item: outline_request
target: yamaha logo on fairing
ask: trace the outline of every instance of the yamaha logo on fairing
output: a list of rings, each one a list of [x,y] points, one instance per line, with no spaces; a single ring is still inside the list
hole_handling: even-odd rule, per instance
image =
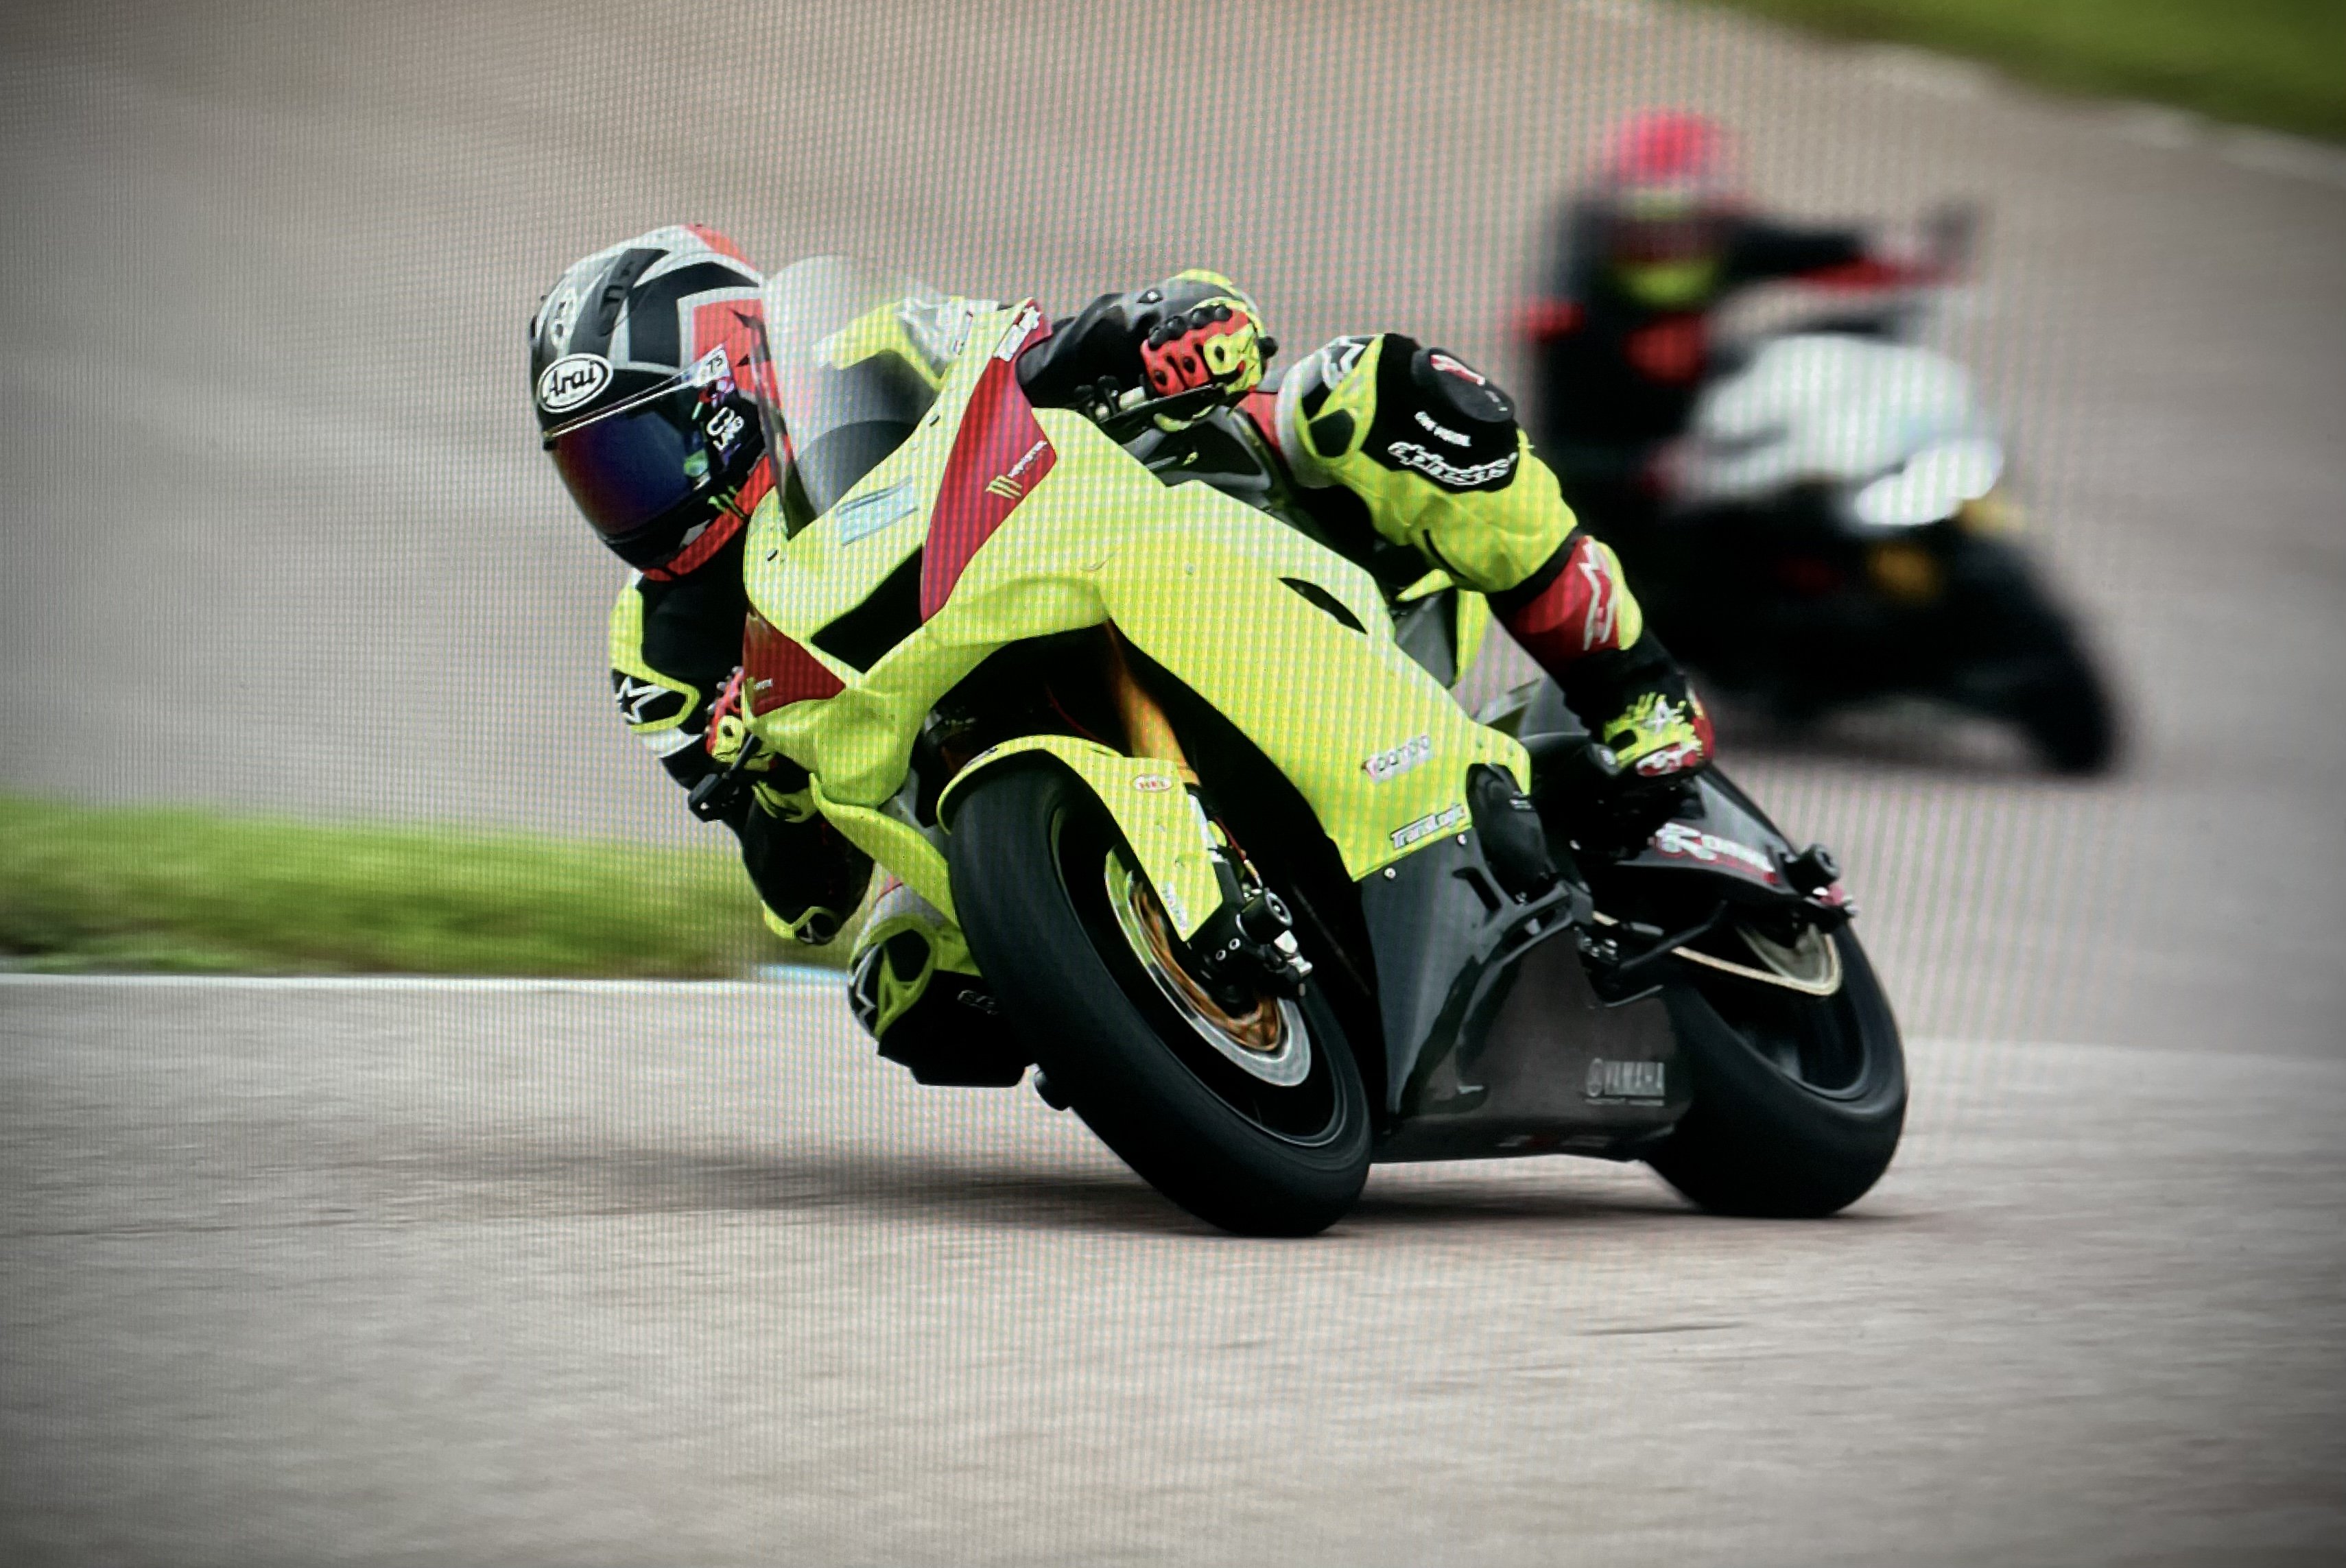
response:
[[[1590,1061],[1586,1078],[1586,1095],[1593,1100],[1660,1101],[1666,1097],[1667,1064],[1661,1061],[1595,1059]]]
[[[549,413],[563,413],[590,402],[609,384],[613,374],[609,361],[597,353],[569,354],[552,362],[541,374],[536,384],[536,401],[541,409]]]

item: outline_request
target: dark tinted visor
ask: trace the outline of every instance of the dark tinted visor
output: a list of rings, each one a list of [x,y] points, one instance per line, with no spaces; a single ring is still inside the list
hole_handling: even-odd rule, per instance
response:
[[[557,433],[546,444],[576,506],[606,540],[623,540],[695,494],[710,489],[736,465],[742,445],[755,443],[757,425],[746,408],[731,402],[710,403],[700,391],[688,386]],[[711,433],[731,438],[720,447],[711,445]]]
[[[1726,238],[1724,225],[1709,215],[1649,219],[1635,217],[1617,219],[1610,238],[1615,260],[1626,263],[1671,263],[1708,260],[1723,247]]]

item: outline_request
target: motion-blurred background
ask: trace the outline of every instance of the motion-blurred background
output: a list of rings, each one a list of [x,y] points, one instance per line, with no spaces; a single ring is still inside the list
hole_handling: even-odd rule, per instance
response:
[[[0,1557],[13,1563],[844,1562],[2334,1563],[2344,1540],[2340,1227],[2346,1002],[2346,10],[2328,0],[680,0],[655,5],[87,3],[0,12],[0,968],[705,976],[774,961],[721,830],[699,826],[611,709],[604,619],[620,578],[536,449],[524,322],[565,262],[656,223],[699,219],[735,234],[761,265],[847,250],[974,294],[1035,294],[1057,311],[1201,263],[1246,283],[1292,357],[1338,331],[1406,330],[1530,389],[1517,308],[1539,288],[1549,217],[1624,113],[1680,105],[1734,129],[1753,199],[1790,219],[1905,224],[1950,199],[1984,214],[1971,285],[1932,330],[2005,427],[2032,555],[2117,692],[2126,745],[2114,772],[2055,778],[2000,728],[1905,708],[1793,732],[1739,721],[1724,759],[1795,835],[1837,847],[1914,1064],[1907,1143],[1880,1190],[1830,1224],[1698,1216],[1640,1169],[1560,1160],[1381,1168],[1342,1227],[1294,1247],[1207,1236],[1029,1093],[921,1089],[870,1053],[831,975],[734,987],[0,978]]]
[[[1972,290],[1937,332],[2007,426],[2038,560],[2080,617],[2123,702],[2128,747],[2114,778],[2060,781],[1984,728],[1906,714],[1810,738],[1746,735],[1727,754],[1799,836],[1838,846],[1910,1033],[2320,1051],[2346,1025],[2340,799],[2346,688],[2346,154],[2134,102],[2045,97],[1942,56],[1798,37],[1724,10],[1639,4],[1273,5],[900,5],[15,7],[4,21],[6,341],[0,438],[11,555],[0,583],[0,777],[17,799],[190,803],[336,820],[495,825],[547,836],[706,846],[709,888],[739,896],[709,840],[609,711],[601,623],[617,578],[536,453],[525,392],[524,319],[569,258],[663,220],[717,223],[768,267],[825,249],[862,254],[963,291],[1038,295],[1055,309],[1202,263],[1248,283],[1291,353],[1341,330],[1406,329],[1525,382],[1510,314],[1535,285],[1549,214],[1624,111],[1669,103],[1705,108],[1737,129],[1753,196],[1792,217],[1902,222],[1951,198],[1987,215]],[[94,893],[8,914],[10,946],[35,963],[172,956]],[[2113,66],[2120,88],[2237,96],[2242,45],[2195,73]],[[2267,93],[2273,117],[2331,130],[2319,89],[2293,80]],[[1979,5],[1969,35],[2079,76]],[[105,836],[91,819],[21,816],[26,840]],[[2141,54],[2141,28],[2112,14],[2098,36]],[[120,904],[169,902],[119,866]],[[54,847],[39,869],[49,884],[78,874]]]

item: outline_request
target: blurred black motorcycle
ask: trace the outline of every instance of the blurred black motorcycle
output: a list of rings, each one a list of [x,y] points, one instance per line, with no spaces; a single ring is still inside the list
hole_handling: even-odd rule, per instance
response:
[[[1794,728],[1864,701],[1900,696],[1929,697],[2018,727],[2053,769],[2079,776],[2106,770],[2116,758],[2119,731],[2109,691],[2073,619],[2016,539],[2023,515],[2006,490],[2006,448],[1961,364],[1914,340],[1936,296],[1920,290],[1762,333],[1721,355],[1684,435],[1661,462],[1665,503],[1633,526],[1612,526],[1599,510],[1585,518],[1620,555],[1662,640],[1713,688]]]

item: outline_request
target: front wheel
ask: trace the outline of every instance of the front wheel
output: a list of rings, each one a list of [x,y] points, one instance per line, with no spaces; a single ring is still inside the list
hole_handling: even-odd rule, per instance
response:
[[[2113,705],[2100,678],[2082,650],[2071,643],[2048,658],[2035,677],[2012,694],[2010,714],[2055,771],[2083,777],[2108,771],[2117,753],[2117,732]]]
[[[2071,616],[2053,599],[2026,560],[2007,545],[1989,541],[1972,541],[1968,571],[1978,582],[1965,622],[1974,652],[1953,673],[1952,697],[1961,705],[2018,727],[2051,769],[2065,774],[2086,777],[2108,771],[2116,761],[2122,740],[2116,704]]]
[[[1887,1167],[1901,1140],[1907,1094],[1902,1044],[1889,1004],[1857,940],[1845,929],[1828,939],[1837,947],[1842,984],[1830,996],[1818,997],[1726,976],[1670,987],[1670,1016],[1693,1073],[1694,1105],[1650,1158],[1653,1167],[1685,1196],[1714,1212],[1753,1217],[1818,1217],[1837,1212],[1867,1193]]]
[[[1161,909],[1096,801],[1056,768],[1025,766],[976,780],[961,801],[948,845],[954,899],[974,957],[1060,1097],[1131,1167],[1172,1201],[1206,1221],[1238,1234],[1301,1236],[1321,1231],[1349,1210],[1364,1184],[1372,1145],[1370,1107],[1351,1048],[1327,1003],[1311,989],[1299,1002],[1260,996],[1247,1013],[1232,1015],[1188,974]]]

